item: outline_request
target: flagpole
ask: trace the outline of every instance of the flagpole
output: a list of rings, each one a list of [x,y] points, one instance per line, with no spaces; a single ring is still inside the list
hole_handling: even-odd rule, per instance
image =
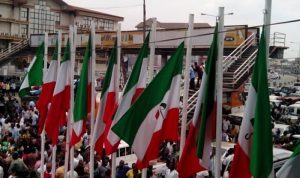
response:
[[[271,18],[272,0],[265,0],[265,4],[264,17],[264,23],[265,31],[264,31],[266,46],[266,52],[267,60],[266,58],[267,66],[267,72],[270,67],[269,56],[270,34],[271,25],[270,27],[271,22]],[[275,177],[274,176],[274,167],[273,165],[272,171],[269,176],[269,178]]]
[[[218,20],[219,21],[218,28],[218,50],[217,71],[217,116],[216,120],[217,118],[216,124],[217,122],[216,129],[216,151],[215,172],[215,177],[219,178],[220,177],[221,165],[221,145],[222,125],[222,113],[223,93],[223,56],[224,40],[223,42],[224,37],[222,32],[224,27],[224,7],[219,7],[219,11]]]
[[[121,25],[122,24],[118,23],[117,30],[117,77],[118,79],[116,85],[119,86],[120,82],[119,77],[120,79],[120,68],[121,52]],[[111,177],[115,177],[116,175],[116,152],[115,152],[111,154],[112,164],[112,168]],[[119,102],[119,87],[117,87],[117,92],[116,90],[117,95],[117,99]]]
[[[95,118],[94,120],[95,112],[95,69],[96,61],[95,63],[96,58],[95,47],[95,25],[94,21],[92,21],[91,26],[91,47],[92,51],[91,52],[91,64],[92,62],[91,69],[92,73],[91,80],[92,78],[91,89],[91,105],[90,124],[90,136],[92,139],[92,135],[94,128],[94,124]],[[94,145],[90,138],[90,178],[94,178],[93,169],[94,171]]]
[[[74,67],[76,55],[76,47],[77,27],[78,26],[74,25],[73,38],[73,42],[71,48],[72,52],[71,55],[71,76],[70,93],[70,117],[72,122],[74,120],[73,116],[74,102],[74,87],[73,83],[74,79]],[[74,146],[72,146],[70,152],[70,177],[74,178]]]
[[[186,49],[185,67],[184,74],[184,92],[183,101],[182,114],[181,125],[180,144],[180,157],[182,154],[185,143],[186,137],[186,133],[187,115],[187,105],[189,89],[189,71],[191,58],[192,46],[192,42],[190,37],[192,34],[192,33],[194,26],[194,14],[190,14],[189,17],[189,24],[187,34],[186,43],[185,41]]]
[[[71,120],[70,113],[72,113],[72,109],[71,106],[70,106],[67,119],[68,119],[67,124],[66,142],[66,152],[65,156],[64,171],[64,177],[67,177],[68,167],[69,160],[70,154],[70,143],[71,127]],[[69,28],[69,34],[70,50],[71,54],[69,55],[73,55],[72,54],[73,48],[72,50],[73,44],[73,31],[74,29],[72,25],[70,25]],[[72,98],[72,95],[69,97]],[[72,63],[72,59],[71,57],[71,61]],[[74,82],[72,81],[70,82],[72,82],[71,84]],[[70,101],[71,103],[71,98]]]
[[[270,27],[271,19],[271,14],[272,4],[272,0],[265,0],[265,4],[264,17],[265,35],[266,47],[266,52],[267,60],[266,58],[267,64],[267,70],[269,67],[269,59],[268,61],[269,55],[269,45],[270,37],[270,33],[271,25]]]
[[[153,18],[152,21],[152,25],[150,37],[150,48],[149,65],[149,84],[150,82],[153,78],[154,63],[155,57],[155,49],[156,33],[156,26],[157,22],[156,18]]]
[[[43,130],[41,134],[41,178],[44,178],[44,163],[45,155],[44,157],[45,145],[45,130],[43,127]],[[49,33],[45,32],[44,41],[44,63],[43,74],[43,78],[45,77],[47,70],[47,65],[48,49],[48,34]],[[44,79],[43,80],[44,82]]]
[[[52,163],[51,174],[51,178],[55,178],[56,164],[56,157],[57,145],[54,145],[52,149]],[[61,31],[58,31],[58,36],[57,38],[58,42],[57,57],[58,67],[59,69],[61,58]]]

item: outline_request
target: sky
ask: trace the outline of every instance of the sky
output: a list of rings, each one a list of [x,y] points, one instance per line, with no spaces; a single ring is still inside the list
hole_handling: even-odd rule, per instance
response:
[[[232,15],[225,16],[224,25],[246,25],[250,26],[261,25],[263,24],[263,10],[265,7],[265,0],[146,0],[146,19],[156,17],[159,22],[184,22],[188,23],[189,14],[194,14],[194,23],[208,23],[213,26],[215,23],[215,18],[211,16],[204,16],[200,14],[203,13],[214,15],[218,15],[218,7],[225,7],[225,13],[235,13]],[[122,30],[135,30],[135,27],[138,23],[143,21],[143,0],[65,0],[68,4],[95,10],[106,13],[123,17],[125,18],[121,25]],[[294,23],[275,25],[271,27],[271,34],[278,32],[286,34],[285,46],[290,47],[285,52],[285,58],[293,58],[298,57],[300,52],[300,22],[294,22]],[[300,0],[272,0],[271,23],[274,23],[293,20],[300,19]],[[290,42],[295,42],[299,44],[292,43]]]

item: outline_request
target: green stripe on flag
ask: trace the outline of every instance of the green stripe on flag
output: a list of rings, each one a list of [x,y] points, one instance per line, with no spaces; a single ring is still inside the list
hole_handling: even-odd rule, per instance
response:
[[[208,58],[206,62],[205,68],[205,72],[207,76],[207,79],[205,84],[204,93],[204,99],[202,107],[200,107],[201,113],[199,135],[197,138],[197,156],[202,159],[204,149],[204,145],[206,137],[206,134],[205,136],[207,122],[209,122],[210,116],[213,110],[214,105],[215,101],[215,97],[216,69],[216,63],[218,55],[218,24],[216,24],[215,30],[214,32],[213,41],[210,47],[208,54]]]
[[[51,60],[57,60],[58,58],[58,39],[56,42],[55,48],[53,52]]]
[[[35,57],[36,57],[35,61],[31,61],[35,63],[33,64],[32,64],[25,75],[24,79],[23,79],[21,87],[23,87],[22,86],[24,82],[28,81],[28,85],[24,88],[20,88],[19,95],[21,97],[22,97],[29,94],[30,89],[31,91],[31,86],[41,86],[43,82],[43,74],[44,56],[44,47],[45,49],[44,42],[38,47],[37,52]],[[27,80],[26,79],[27,77]]]
[[[125,88],[124,93],[123,95],[127,93],[133,86],[135,86],[139,79],[139,76],[141,71],[141,67],[143,63],[144,59],[144,58],[148,57],[149,53],[149,39],[150,33],[148,33],[148,34],[141,49],[140,50],[136,61],[132,70],[132,72]]]
[[[80,75],[80,79],[78,87],[76,94],[74,106],[74,112],[73,110],[74,116],[74,122],[77,122],[87,118],[88,110],[87,105],[88,107],[88,99],[87,95],[88,83],[88,73],[89,63],[91,55],[91,34],[89,37],[88,43],[85,50],[84,56],[83,63]]]
[[[156,76],[132,106],[121,118],[113,127],[112,130],[122,139],[130,145],[132,145],[137,132],[140,126],[148,114],[155,106],[159,105],[166,93],[169,89],[173,78],[178,75],[181,75],[182,69],[182,64],[184,52],[184,43],[181,43],[175,52],[164,67]]]
[[[252,85],[256,91],[257,97],[256,106],[255,111],[253,140],[252,142],[250,168],[251,173],[254,178],[267,178],[270,174],[272,170],[273,159],[272,148],[273,147],[272,143],[271,120],[270,112],[269,95],[268,88],[267,67],[267,63],[266,42],[264,34],[264,27],[263,29],[260,41],[257,55],[254,67],[252,79]]]
[[[292,155],[290,156],[293,158],[299,155],[300,153],[300,144],[298,144],[295,149]]]
[[[62,64],[64,62],[70,60],[71,56],[70,58],[70,43],[69,39],[68,39],[66,48],[65,48],[63,57],[61,61]]]
[[[114,65],[118,64],[117,63],[117,41],[116,39],[114,46],[114,48],[112,49],[108,63],[107,72],[106,72],[103,84],[102,92],[101,97],[102,100],[102,98],[109,88],[112,76]]]

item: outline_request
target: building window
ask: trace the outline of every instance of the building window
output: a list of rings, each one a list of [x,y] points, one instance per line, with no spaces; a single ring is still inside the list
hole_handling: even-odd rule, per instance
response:
[[[60,21],[60,14],[55,12],[50,11],[50,8],[46,6],[46,2],[44,1],[39,1],[39,4],[34,6],[34,9],[30,9],[29,12],[29,23],[30,33],[33,34],[40,34],[46,32],[52,33],[55,32],[55,27],[57,20]]]
[[[21,8],[20,11],[20,20],[22,20],[27,21],[28,19],[28,9],[26,8]]]
[[[28,32],[28,26],[26,25],[21,25],[20,28],[22,37],[23,36],[27,36]]]

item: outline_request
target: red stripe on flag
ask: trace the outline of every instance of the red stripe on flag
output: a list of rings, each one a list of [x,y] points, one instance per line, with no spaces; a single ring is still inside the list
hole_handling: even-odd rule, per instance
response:
[[[107,137],[109,130],[111,127],[113,117],[116,111],[118,105],[117,104],[116,92],[108,92],[106,99],[106,100],[102,101],[107,103],[103,103],[105,106],[103,117],[98,119],[103,119],[103,121],[105,124],[105,128],[103,133],[101,133],[100,137],[96,140],[95,145],[95,149],[100,155],[102,152],[104,141],[106,145],[107,143],[106,151],[110,153],[114,152],[115,146],[108,146],[110,145],[108,140]]]
[[[56,82],[54,81],[52,82],[46,83],[42,85],[42,90],[41,94],[37,103],[37,108],[39,111],[39,125],[38,132],[40,135],[44,128],[45,122],[47,116],[48,110],[48,105],[51,101]]]
[[[178,131],[178,127],[179,109],[177,108],[173,108],[168,111],[166,118],[164,120],[162,128],[158,131],[154,133],[151,139],[151,141],[148,147],[145,155],[143,160],[139,160],[137,161],[137,165],[139,169],[146,168],[149,164],[150,161],[155,159],[158,158],[159,154],[160,145],[162,141],[166,140],[171,141],[178,141],[179,136]]]
[[[72,128],[72,133],[70,143],[70,148],[76,144],[80,141],[82,136],[84,135],[86,128],[86,124],[85,120],[86,122],[85,118],[82,122],[83,122],[82,129],[81,129],[82,131],[80,135],[77,135],[73,129]]]
[[[144,90],[146,88],[137,88],[134,95],[133,96],[131,101],[131,105],[132,105]]]
[[[177,169],[181,178],[187,178],[191,176],[194,176],[197,172],[205,170],[200,164],[200,161],[196,154],[197,146],[197,137],[199,130],[199,123],[200,119],[198,119],[197,126],[196,128],[193,124],[194,123],[191,123],[187,140],[180,159]]]
[[[49,137],[50,138],[51,138],[52,145],[56,145],[59,132],[59,128],[63,125],[60,124],[65,123],[66,119],[66,112],[68,112],[70,105],[70,86],[66,86],[63,91],[52,97],[51,106],[46,119],[45,125],[45,129]]]
[[[104,123],[106,123],[107,125],[107,123],[112,121],[113,117],[113,115],[114,115],[117,108],[117,103],[116,92],[108,92],[105,105],[105,110],[103,115],[103,119]]]
[[[91,111],[91,94],[92,88],[91,83],[88,83],[87,90],[88,91],[87,94],[87,112],[90,113]]]
[[[239,144],[239,143],[235,145],[234,156],[231,167],[230,172],[230,178],[250,178],[252,177],[250,171],[250,160],[248,156],[245,153]]]

